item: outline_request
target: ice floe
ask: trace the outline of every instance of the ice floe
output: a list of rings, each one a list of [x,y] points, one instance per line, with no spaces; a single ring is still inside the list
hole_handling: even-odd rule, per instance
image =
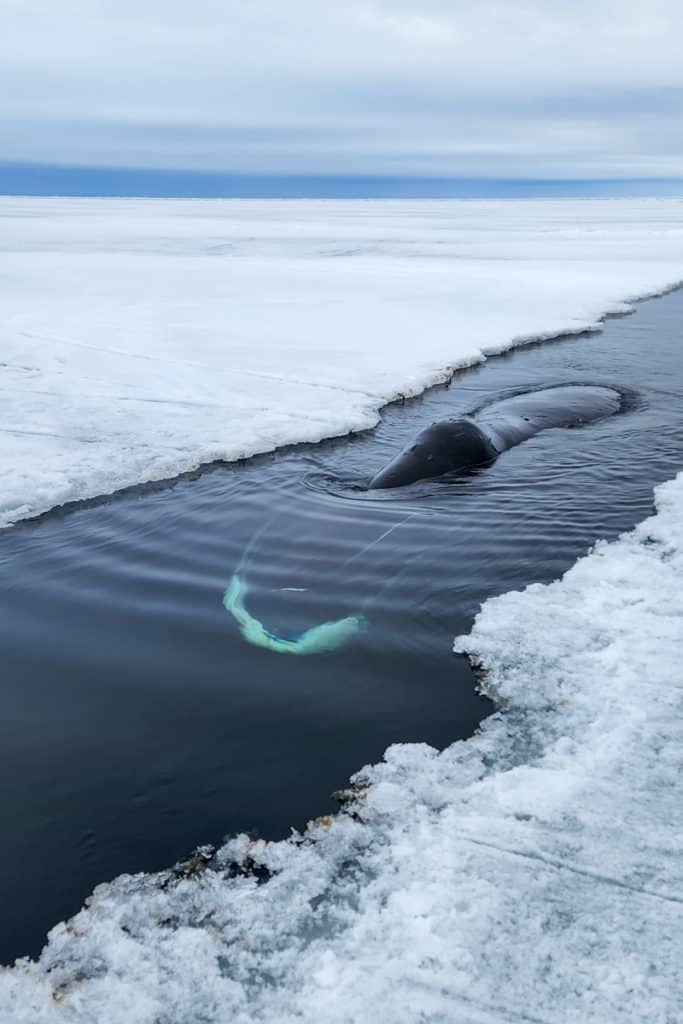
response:
[[[656,514],[613,543],[601,542],[559,580],[488,600],[468,634],[454,644],[476,662],[501,707],[476,736],[439,752],[425,745],[396,745],[387,751],[384,763],[360,771],[340,815],[313,823],[306,834],[272,845],[238,836],[216,853],[205,849],[172,872],[121,878],[96,890],[87,909],[54,929],[39,961],[0,972],[0,1019],[15,1024],[233,1024],[315,1022],[329,1024],[446,1024],[584,1024],[677,1024],[683,1013],[683,811],[680,789],[683,736],[683,474],[656,489]]]
[[[298,441],[310,441],[374,426],[383,403],[447,378],[451,371],[531,338],[584,329],[636,297],[658,293],[683,279],[683,202],[677,200],[437,201],[193,201],[0,198],[0,389],[0,527],[70,501],[109,493],[126,486],[173,476],[214,460],[232,460]]]

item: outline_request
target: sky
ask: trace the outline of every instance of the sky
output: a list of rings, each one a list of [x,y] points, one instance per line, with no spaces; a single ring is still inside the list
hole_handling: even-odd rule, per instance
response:
[[[683,178],[683,5],[677,0],[449,0],[72,0],[3,0],[0,42],[0,162],[273,175],[361,175],[476,178]]]

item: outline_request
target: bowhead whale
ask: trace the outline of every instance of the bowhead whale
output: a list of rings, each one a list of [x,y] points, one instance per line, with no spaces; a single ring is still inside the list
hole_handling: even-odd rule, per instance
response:
[[[424,429],[410,446],[402,451],[370,480],[369,489],[394,488],[450,472],[463,471],[492,462],[501,453],[547,428],[580,426],[619,412],[623,398],[619,391],[607,386],[585,385],[559,385],[554,387],[519,394],[494,402],[464,417],[437,422]]]
[[[622,404],[622,394],[614,388],[589,385],[561,385],[520,394],[490,403],[461,418],[434,423],[419,434],[415,441],[375,476],[369,486],[373,488],[393,488],[453,471],[461,471],[490,463],[502,452],[547,428],[580,426],[619,412]],[[246,642],[273,652],[300,655],[325,653],[337,650],[366,628],[366,618],[361,612],[317,624],[294,636],[281,636],[269,629],[248,610],[246,603],[248,588],[245,567],[250,551],[272,519],[254,534],[223,596],[224,608],[233,616]],[[404,518],[352,557],[357,558],[402,523]]]

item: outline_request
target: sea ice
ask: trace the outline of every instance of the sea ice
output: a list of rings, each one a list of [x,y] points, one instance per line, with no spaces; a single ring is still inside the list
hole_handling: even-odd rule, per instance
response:
[[[614,543],[601,543],[558,581],[487,601],[469,634],[455,642],[485,669],[485,687],[501,704],[477,736],[439,752],[423,744],[392,746],[383,763],[361,770],[342,812],[279,844],[233,837],[216,853],[201,851],[180,870],[120,878],[97,889],[80,915],[54,928],[40,959],[0,971],[1,1024],[419,1024],[678,1024],[683,1017],[683,805],[679,792],[683,741],[683,474],[656,490],[657,514]],[[635,297],[662,291],[683,278],[683,203],[673,200],[513,202],[323,203],[109,201],[1,199],[0,284],[3,308],[2,523],[7,524],[60,503],[299,440],[312,440],[373,424],[384,401],[443,379],[451,370],[526,339],[586,328]]]
[[[532,338],[585,329],[635,297],[656,294],[683,279],[683,202],[674,199],[519,201],[193,201],[0,198],[0,386],[3,392],[0,425],[0,527],[70,501],[109,493],[128,485],[170,477],[213,460],[233,460],[293,442],[310,441],[374,426],[383,403],[446,379],[452,370]]]

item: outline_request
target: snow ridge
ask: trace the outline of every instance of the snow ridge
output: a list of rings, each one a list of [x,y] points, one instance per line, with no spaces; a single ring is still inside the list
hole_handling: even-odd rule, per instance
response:
[[[485,671],[485,687],[502,705],[476,736],[440,752],[421,744],[389,747],[383,763],[361,771],[340,815],[312,823],[305,835],[272,845],[238,836],[216,853],[202,851],[175,872],[121,878],[97,889],[88,907],[70,922],[56,926],[40,959],[0,973],[0,1019],[15,1024],[224,1024],[364,1023],[525,1024],[677,1024],[683,1014],[683,805],[679,792],[683,741],[683,474],[656,489],[656,514],[613,543],[600,542],[560,580],[498,597],[485,603],[470,634],[454,642]]]

